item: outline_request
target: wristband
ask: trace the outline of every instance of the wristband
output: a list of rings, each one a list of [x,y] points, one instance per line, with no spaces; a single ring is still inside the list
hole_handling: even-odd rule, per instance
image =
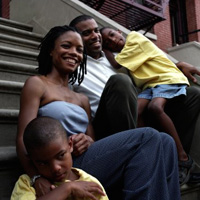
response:
[[[32,187],[35,183],[36,179],[40,178],[42,176],[40,175],[34,175],[31,179],[31,185]]]

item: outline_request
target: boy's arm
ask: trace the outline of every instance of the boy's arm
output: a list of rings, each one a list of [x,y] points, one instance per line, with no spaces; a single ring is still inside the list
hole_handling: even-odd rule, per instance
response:
[[[119,65],[115,59],[114,55],[110,50],[104,49],[103,50],[108,60],[113,67],[113,68],[118,69],[122,67],[120,64]]]
[[[196,67],[186,62],[176,60],[175,58],[168,54],[166,54],[169,59],[181,70],[186,77],[194,83],[197,83],[198,81],[196,77],[194,76],[196,75],[200,76],[200,70]]]
[[[193,75],[197,75],[200,76],[200,72],[197,67],[195,67],[192,65],[188,63],[184,62],[180,62],[176,63],[176,65],[183,73],[188,79],[195,83],[197,83],[198,82],[196,77]]]
[[[99,195],[100,197],[101,195],[102,199],[107,199],[107,197],[102,188],[100,185],[94,182],[82,181],[77,181],[65,182],[53,189],[49,192],[40,197],[36,196],[36,194],[35,190],[31,185],[30,177],[29,176],[24,174],[25,175],[20,176],[20,177],[16,183],[11,196],[11,200],[17,200],[15,199],[26,200],[36,200],[34,199],[41,200],[47,200],[45,199],[52,200],[64,200],[71,196],[75,197],[75,199],[86,199],[84,198],[95,200],[99,200]]]
[[[66,182],[62,184],[50,192],[45,195],[38,198],[36,199],[39,200],[47,200],[45,199],[52,200],[64,200],[69,197],[72,196],[79,199],[83,199],[87,198],[93,200],[98,200],[97,196],[102,195],[100,196],[105,196],[105,195],[102,190],[102,189],[97,183],[84,181],[73,181],[69,182]]]

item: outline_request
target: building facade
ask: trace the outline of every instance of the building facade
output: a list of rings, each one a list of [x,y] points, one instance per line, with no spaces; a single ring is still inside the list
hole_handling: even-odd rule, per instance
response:
[[[165,16],[166,20],[160,22],[154,25],[154,27],[150,30],[156,35],[157,39],[157,40],[153,41],[156,45],[164,51],[167,51],[168,48],[189,42],[194,41],[200,42],[200,0],[170,0],[168,5],[165,11]],[[9,19],[9,6],[10,0],[0,0],[0,15],[1,17]],[[163,0],[159,0],[157,2],[161,1]]]

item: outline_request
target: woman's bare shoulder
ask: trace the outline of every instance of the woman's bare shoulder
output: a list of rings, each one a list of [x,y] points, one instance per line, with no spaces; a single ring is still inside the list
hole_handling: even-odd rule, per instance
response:
[[[39,76],[35,75],[37,76],[30,76],[25,82],[23,89],[23,91],[29,91],[30,93],[30,91],[34,92],[32,91],[43,92],[45,87],[45,86],[43,78],[43,76]]]
[[[36,76],[30,76],[25,82],[25,84],[30,84],[28,83],[32,84],[35,83],[42,84],[43,82],[42,78],[43,80],[42,76],[34,75]]]
[[[81,93],[77,93],[75,92],[77,96],[81,101],[82,102],[88,102],[89,100],[87,96],[85,94]]]

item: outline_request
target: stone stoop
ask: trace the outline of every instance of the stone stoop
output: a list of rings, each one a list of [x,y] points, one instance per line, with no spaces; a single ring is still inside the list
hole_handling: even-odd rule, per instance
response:
[[[15,143],[16,138],[18,117],[20,101],[20,97],[21,91],[25,81],[29,76],[37,74],[37,64],[38,47],[43,36],[39,34],[32,32],[32,26],[26,24],[20,23],[10,20],[0,18],[0,176],[1,180],[0,187],[0,200],[7,200],[9,199],[15,183],[19,176],[23,171],[16,154]]]
[[[9,200],[14,186],[16,181],[17,181],[19,176],[23,173],[22,167],[21,167],[18,159],[17,159],[15,147],[13,146],[7,146],[5,147],[0,147],[0,175],[2,182],[1,180],[0,187],[0,200]]]
[[[186,184],[181,187],[181,200],[200,200],[200,183],[196,184]]]

